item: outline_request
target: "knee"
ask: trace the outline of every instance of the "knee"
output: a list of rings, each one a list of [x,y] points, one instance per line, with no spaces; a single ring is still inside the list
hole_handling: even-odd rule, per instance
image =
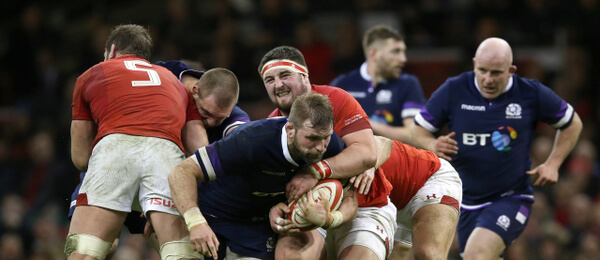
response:
[[[393,250],[389,258],[387,259],[392,260],[401,260],[406,258],[411,252],[411,247],[407,245],[406,245],[396,242],[395,241]]]
[[[414,259],[416,260],[420,260],[447,259],[448,252],[443,252],[445,251],[440,248],[425,248],[417,249],[419,248],[414,248]]]
[[[91,235],[83,234],[69,234],[66,239],[65,243],[64,254],[68,257],[74,252],[83,255],[88,255],[93,257],[97,259],[105,259],[107,255],[113,244]]]
[[[479,250],[476,248],[469,248],[467,251],[466,249],[463,255],[463,259],[466,260],[494,259],[494,258],[489,256],[491,255],[483,250]]]
[[[299,252],[295,251],[287,250],[277,250],[275,255],[275,259],[297,260],[303,260],[302,256]]]
[[[160,252],[161,259],[166,260],[193,259],[204,259],[197,251],[194,251],[190,243],[189,236],[182,239],[177,241],[172,241],[164,243],[160,248]]]
[[[303,247],[299,247],[299,246],[293,243],[278,243],[276,247],[275,255],[275,259],[297,260],[301,260],[305,259],[303,256],[302,251]]]

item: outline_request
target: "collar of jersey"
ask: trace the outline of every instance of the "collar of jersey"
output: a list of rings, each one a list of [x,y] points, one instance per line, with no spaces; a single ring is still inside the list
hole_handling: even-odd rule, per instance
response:
[[[513,78],[512,75],[510,79],[509,77],[509,80],[505,89],[502,93],[503,94],[507,92],[512,88],[513,84]],[[483,95],[480,88],[478,84],[476,75],[474,75],[474,81],[476,88],[480,93],[483,97]]]
[[[365,62],[361,65],[360,70],[360,74],[363,79],[369,83],[370,88],[375,88],[373,87],[371,82],[372,78],[368,73],[367,70],[367,66],[368,66],[367,62]],[[387,83],[387,80],[383,80],[383,81],[377,83],[379,84],[383,84]]]

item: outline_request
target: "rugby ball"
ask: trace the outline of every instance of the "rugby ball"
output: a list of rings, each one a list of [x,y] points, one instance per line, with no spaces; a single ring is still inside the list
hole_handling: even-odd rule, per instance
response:
[[[311,190],[313,197],[316,203],[317,202],[324,199],[329,201],[330,211],[337,210],[341,204],[343,192],[343,187],[339,180],[333,179],[327,179],[319,181]],[[300,207],[297,207],[297,201],[294,201],[289,204],[289,206],[291,213],[287,215],[287,219],[291,221],[300,231],[308,231],[317,228],[317,226],[311,223],[297,214],[301,211]],[[325,196],[321,197],[319,190],[325,190]]]

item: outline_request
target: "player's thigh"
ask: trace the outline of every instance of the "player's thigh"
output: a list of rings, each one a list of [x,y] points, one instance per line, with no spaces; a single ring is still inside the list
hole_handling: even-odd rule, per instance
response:
[[[145,213],[149,211],[156,211],[175,215],[179,215],[172,198],[168,180],[169,173],[174,167],[185,159],[184,154],[176,144],[165,139],[157,138],[149,138],[146,142],[146,148],[143,152],[143,156],[147,158],[143,166],[143,170],[139,188],[139,203],[141,210]]]
[[[464,260],[477,259],[498,259],[506,247],[504,243],[502,238],[496,233],[486,228],[476,227],[470,235],[467,241],[465,250],[464,251]]]
[[[310,230],[312,231],[294,233],[287,235],[280,236],[277,241],[275,252],[275,259],[318,259],[320,258],[325,246],[323,236],[316,230]]]
[[[149,211],[146,216],[149,218],[155,231],[160,245],[164,244],[166,242],[179,240],[187,236],[189,236],[189,232],[187,231],[184,219],[180,216],[162,212],[154,211]]]
[[[390,201],[387,206],[379,207],[369,207],[359,208],[357,213],[356,218],[343,224],[337,228],[328,230],[326,240],[327,252],[330,260],[332,255],[338,256],[338,259],[361,259],[359,256],[363,257],[362,259],[386,259],[393,248],[393,241],[394,233],[397,227],[396,222],[396,208]]]
[[[88,169],[82,181],[76,200],[76,206],[85,205],[90,205],[120,211],[129,212],[139,189],[139,185],[142,171],[144,170],[141,161],[144,137],[121,134],[111,134],[101,139],[95,146],[90,159]]]
[[[459,233],[459,238],[468,240],[464,241],[465,246],[463,250],[466,254],[467,250],[472,254],[479,252],[481,250],[492,250],[496,248],[505,248],[513,242],[524,230],[528,222],[533,202],[529,196],[514,196],[510,197],[503,197],[480,209],[468,212],[464,209],[465,215],[461,214],[459,226],[459,232],[463,233],[462,238]],[[490,244],[482,248],[478,238],[473,238],[473,233],[479,229],[477,237],[480,237]],[[500,240],[495,239],[500,237]],[[501,251],[498,256],[503,252]]]
[[[458,219],[458,212],[451,206],[444,204],[432,204],[423,207],[417,211],[413,218],[412,230],[413,250],[416,258],[426,258],[445,259],[452,243],[454,237]]]
[[[338,259],[341,260],[383,260],[384,258],[379,257],[372,249],[361,245],[353,245],[345,248],[340,252]]]
[[[69,230],[69,234],[85,234],[94,236],[102,240],[110,242],[118,237],[127,214],[126,212],[121,212],[93,206],[78,206],[75,210],[72,217]]]

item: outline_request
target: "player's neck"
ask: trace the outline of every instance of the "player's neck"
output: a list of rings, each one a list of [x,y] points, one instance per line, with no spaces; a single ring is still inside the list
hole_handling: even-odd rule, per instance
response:
[[[385,81],[382,76],[377,73],[376,67],[374,62],[367,62],[367,73],[370,77],[371,86],[372,88],[376,88],[377,84],[381,83],[381,82]]]

